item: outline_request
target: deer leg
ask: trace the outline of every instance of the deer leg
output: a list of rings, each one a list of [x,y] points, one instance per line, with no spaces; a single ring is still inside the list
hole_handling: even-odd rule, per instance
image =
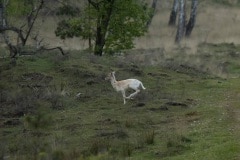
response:
[[[131,97],[133,97],[139,93],[140,91],[138,88],[134,93],[131,94],[126,98],[130,99],[134,99]]]
[[[124,89],[122,92],[124,104],[126,103],[126,99],[125,101],[126,97]]]

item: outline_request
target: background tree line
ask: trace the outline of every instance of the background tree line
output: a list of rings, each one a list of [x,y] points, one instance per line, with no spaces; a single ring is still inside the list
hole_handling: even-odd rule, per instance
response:
[[[143,36],[147,32],[150,25],[156,9],[157,3],[161,3],[161,1],[155,0],[150,1],[138,0],[85,0],[80,2],[73,0],[58,1],[34,0],[25,0],[21,1],[13,0],[0,0],[0,32],[5,44],[7,45],[12,58],[16,57],[16,55],[31,54],[44,50],[58,49],[63,55],[64,53],[63,49],[59,46],[48,48],[42,44],[43,39],[38,35],[38,31],[34,30],[36,25],[36,20],[42,16],[49,9],[48,5],[49,3],[57,5],[54,15],[55,14],[62,18],[58,23],[55,34],[62,39],[77,37],[88,40],[89,48],[95,55],[101,56],[105,53],[112,54],[119,51],[134,48],[133,40],[137,37]],[[174,0],[172,9],[169,20],[169,26],[177,26],[177,32],[175,42],[179,43],[184,36],[190,36],[196,20],[198,0],[192,0],[191,13],[188,23],[186,19],[186,0]],[[23,19],[22,25],[20,27],[8,22],[11,17],[18,17]],[[36,42],[32,50],[28,51],[25,50],[28,41],[34,41]],[[13,32],[17,36],[17,41],[11,41],[9,37],[9,32]]]

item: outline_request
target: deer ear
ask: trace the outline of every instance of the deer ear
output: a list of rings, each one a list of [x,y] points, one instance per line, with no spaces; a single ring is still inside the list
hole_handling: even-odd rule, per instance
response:
[[[112,74],[115,74],[115,71],[113,71]]]

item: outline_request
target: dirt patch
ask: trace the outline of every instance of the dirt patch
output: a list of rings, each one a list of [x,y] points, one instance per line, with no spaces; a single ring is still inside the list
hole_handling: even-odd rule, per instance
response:
[[[188,108],[189,107],[186,103],[178,102],[167,102],[162,105],[163,107],[172,106],[176,106],[177,107],[178,106],[184,108]]]
[[[137,108],[140,107],[144,107],[146,104],[142,102],[140,102],[136,104],[131,107]]]
[[[168,111],[170,109],[166,106],[161,106],[157,108],[149,108],[149,110],[154,112],[159,111]]]
[[[97,134],[97,137],[102,137],[113,138],[124,139],[128,137],[128,134],[122,130],[119,130],[111,132],[102,131],[102,132]]]

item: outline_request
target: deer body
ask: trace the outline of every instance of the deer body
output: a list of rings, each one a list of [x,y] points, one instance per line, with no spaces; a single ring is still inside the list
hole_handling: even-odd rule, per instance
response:
[[[110,72],[106,78],[106,80],[109,80],[110,79],[112,86],[116,91],[121,92],[123,97],[124,103],[124,104],[126,103],[126,99],[131,99],[136,95],[139,93],[141,88],[143,89],[147,89],[143,86],[142,82],[136,79],[129,79],[118,81],[116,80],[115,76],[115,72],[111,72],[111,74]],[[130,88],[134,90],[135,90],[135,92],[131,94],[127,97],[126,98],[126,94],[125,91],[129,88]]]

